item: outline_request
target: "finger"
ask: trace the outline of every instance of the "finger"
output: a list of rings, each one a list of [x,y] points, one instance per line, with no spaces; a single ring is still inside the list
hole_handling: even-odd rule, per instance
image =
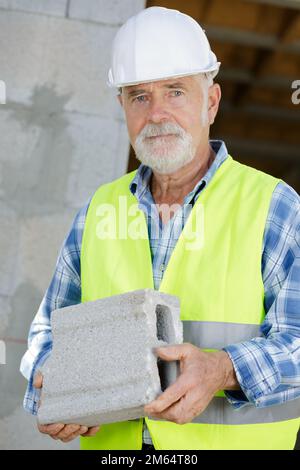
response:
[[[41,372],[39,371],[38,370],[34,378],[33,385],[36,388],[42,388],[43,378],[43,376]]]
[[[190,345],[186,344],[179,344],[181,345],[176,345],[157,348],[155,350],[156,355],[160,357],[162,359],[166,361],[171,361],[180,360],[186,357],[187,349],[188,349]]]
[[[188,391],[179,401],[164,411],[158,416],[153,416],[159,419],[165,419],[174,422],[178,424],[184,424],[192,422],[195,417],[200,415],[204,411],[208,405],[210,400],[206,395],[201,397],[194,391]]]
[[[176,423],[177,424],[185,424],[193,420],[193,415],[189,412],[186,400],[186,395],[177,402],[162,412],[160,413],[152,413],[151,417]]]
[[[90,427],[86,433],[82,434],[83,437],[90,437],[96,435],[100,428],[100,426],[93,426],[95,427]]]
[[[60,423],[52,423],[54,424],[44,425],[38,424],[38,428],[41,433],[45,434],[54,435],[61,431],[65,426],[64,424]]]
[[[58,439],[66,439],[72,434],[76,432],[80,429],[80,425],[74,424],[67,424],[69,425],[65,425],[64,429],[55,435]]]
[[[187,391],[188,387],[186,383],[184,377],[183,380],[181,375],[176,381],[176,382],[169,387],[155,400],[145,406],[144,410],[146,414],[160,413],[171,406],[171,405],[175,403],[183,396],[184,396]]]
[[[73,433],[66,438],[65,439],[61,439],[62,441],[62,442],[66,443],[71,441],[83,434],[87,432],[88,431],[88,427],[86,426],[80,426],[79,430]]]
[[[171,346],[164,346],[159,348],[155,348],[154,350],[155,354],[165,361],[180,361],[180,360],[185,358],[193,345],[189,343],[185,343],[181,344],[175,344]]]

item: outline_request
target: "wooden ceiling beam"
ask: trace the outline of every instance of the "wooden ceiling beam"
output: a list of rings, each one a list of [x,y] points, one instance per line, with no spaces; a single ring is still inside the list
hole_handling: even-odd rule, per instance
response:
[[[246,84],[238,84],[236,88],[235,92],[233,96],[233,104],[241,106],[242,103],[246,101],[249,94],[251,90],[253,81],[262,76],[263,72],[271,62],[273,60],[276,49],[259,48],[256,53],[256,57],[251,69],[251,74],[254,79]],[[282,11],[282,19],[281,23],[280,28],[277,35],[277,42],[281,44],[284,43],[288,36],[290,30],[293,26],[298,17],[298,13],[291,9],[287,9]]]
[[[217,82],[228,81],[247,84],[251,84],[252,87],[256,86],[272,88],[276,89],[291,89],[292,83],[294,78],[276,76],[256,77],[251,71],[247,71],[243,69],[239,69],[231,68],[227,67],[222,69],[222,66],[216,80]]]
[[[289,44],[280,41],[276,36],[272,35],[263,34],[225,27],[203,24],[203,28],[205,29],[208,39],[218,41],[222,43],[229,43],[247,46],[280,51],[296,54],[300,54],[300,40]]]
[[[233,116],[240,114],[242,112],[246,117],[247,115],[251,116],[263,118],[267,118],[282,121],[287,121],[300,123],[300,114],[298,109],[292,110],[279,107],[270,106],[257,104],[246,104],[240,109],[236,108],[229,100],[222,99],[220,108],[219,113],[222,117],[223,114],[230,114]]]
[[[298,21],[300,13],[299,11],[295,12],[294,10],[290,9],[285,9],[287,10],[283,11],[283,16],[279,31],[277,36],[279,41],[282,43],[288,43],[288,38],[290,34],[290,32],[294,27]]]
[[[283,8],[292,8],[298,10],[300,10],[300,0],[252,0],[243,0],[243,1],[259,4],[266,4],[275,6]]]
[[[264,158],[268,155],[274,159],[283,160],[287,162],[300,162],[300,154],[299,145],[293,145],[279,144],[275,142],[271,141],[256,141],[252,139],[250,140],[243,138],[238,138],[229,136],[225,136],[221,135],[225,142],[230,152],[237,154],[252,156]]]

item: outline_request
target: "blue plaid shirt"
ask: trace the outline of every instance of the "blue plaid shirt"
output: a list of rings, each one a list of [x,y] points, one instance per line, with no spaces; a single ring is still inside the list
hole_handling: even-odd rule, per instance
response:
[[[300,197],[291,187],[284,183],[279,183],[274,191],[266,222],[262,255],[262,273],[265,291],[265,304],[266,316],[261,328],[263,336],[237,344],[229,345],[225,348],[231,358],[241,387],[241,391],[227,393],[228,399],[235,408],[252,405],[262,407],[277,404],[300,397]],[[28,349],[22,359],[20,370],[29,381],[24,400],[24,408],[35,415],[39,398],[39,391],[33,388],[33,378],[36,371],[43,363],[51,351],[52,342],[50,320],[51,312],[55,309],[79,303],[81,299],[80,256],[82,236],[89,203],[81,209],[75,218],[73,225],[63,244],[58,258],[54,275],[31,326],[28,341]],[[183,206],[167,224],[163,225],[157,212],[152,211],[154,202],[148,185],[151,174],[151,169],[141,164],[129,188],[145,212],[149,230],[153,272],[155,289],[158,289],[168,262],[184,225],[189,210],[199,195],[211,181],[216,171],[228,157],[228,151],[223,141],[211,140],[210,144],[216,154],[216,158],[205,175],[185,198]]]

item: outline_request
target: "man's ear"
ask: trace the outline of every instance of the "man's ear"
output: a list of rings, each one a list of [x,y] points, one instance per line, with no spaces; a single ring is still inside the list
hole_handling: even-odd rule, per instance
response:
[[[210,125],[213,124],[219,108],[219,104],[221,99],[221,89],[219,84],[215,83],[209,88],[208,107],[208,116]]]
[[[121,94],[118,94],[117,97],[121,106],[123,107],[123,98]]]

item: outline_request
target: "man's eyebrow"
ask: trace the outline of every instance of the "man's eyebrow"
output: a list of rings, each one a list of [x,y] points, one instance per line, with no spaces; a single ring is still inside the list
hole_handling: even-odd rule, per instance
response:
[[[186,89],[186,87],[183,82],[182,82],[179,81],[174,83],[163,85],[163,88],[173,89],[176,88],[181,88]],[[149,90],[143,89],[135,89],[129,92],[128,93],[128,97],[132,97],[140,94],[149,92]]]
[[[136,89],[134,90],[133,90],[129,92],[128,91],[128,96],[130,97],[135,96],[141,93],[147,93],[147,90],[143,89]]]
[[[177,82],[165,85],[163,86],[166,88],[182,88],[186,89],[186,87],[184,83],[179,81]]]

